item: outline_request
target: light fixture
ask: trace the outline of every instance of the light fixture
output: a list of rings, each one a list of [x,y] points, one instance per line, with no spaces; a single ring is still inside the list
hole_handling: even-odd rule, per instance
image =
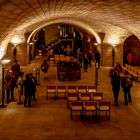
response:
[[[5,59],[1,60],[2,65],[3,64],[6,64],[10,62],[12,60],[8,59]]]

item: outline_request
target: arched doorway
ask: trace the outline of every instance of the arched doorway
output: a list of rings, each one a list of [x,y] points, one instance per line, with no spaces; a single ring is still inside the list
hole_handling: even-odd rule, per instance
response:
[[[135,66],[140,66],[140,42],[136,36],[134,35],[129,36],[125,41],[124,44],[123,61],[123,65],[128,64]],[[130,53],[132,54],[132,59],[130,54]]]

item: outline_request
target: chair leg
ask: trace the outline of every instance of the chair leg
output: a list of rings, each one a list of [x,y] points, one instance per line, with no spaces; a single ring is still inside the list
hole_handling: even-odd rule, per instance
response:
[[[110,111],[108,111],[108,118],[110,121]]]
[[[82,111],[80,111],[80,116],[82,120],[84,116],[84,112]]]
[[[46,93],[46,100],[48,100],[48,93]]]
[[[71,118],[73,121],[73,116],[72,111],[71,109]]]
[[[69,100],[67,100],[67,107],[69,110]]]
[[[97,111],[95,109],[93,112],[93,117],[95,117],[96,119],[97,115]]]

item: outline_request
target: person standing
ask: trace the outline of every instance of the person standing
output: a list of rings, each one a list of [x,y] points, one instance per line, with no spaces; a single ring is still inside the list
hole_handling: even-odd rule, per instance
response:
[[[19,65],[17,60],[15,60],[14,63],[11,68],[12,71],[15,79],[17,81],[18,78],[20,73],[20,65]]]
[[[101,57],[99,52],[98,50],[95,54],[95,62],[98,64],[98,68],[100,68],[100,59]]]
[[[80,67],[82,68],[83,57],[83,53],[81,51],[78,58],[78,59]]]
[[[133,59],[133,55],[130,49],[128,51],[127,57],[127,61],[129,65],[132,65]]]
[[[16,85],[16,81],[13,75],[12,71],[10,71],[10,75],[11,83],[11,101],[14,101],[14,90]]]
[[[25,90],[24,94],[25,98],[24,99],[24,106],[25,108],[28,103],[28,107],[31,107],[31,99],[33,95],[33,85],[34,87],[33,82],[31,79],[29,74],[26,74],[25,79],[23,82],[23,85],[25,89],[24,92]]]
[[[110,74],[111,78],[112,89],[114,97],[114,102],[115,106],[118,106],[118,100],[120,88],[120,76],[117,70],[118,69],[114,69],[111,75]]]
[[[121,80],[121,84],[124,94],[124,101],[125,105],[128,105],[128,101],[130,104],[132,102],[131,93],[131,87],[133,86],[132,82],[133,82],[131,75],[128,73],[129,72],[125,70],[123,73],[125,74],[123,75]]]
[[[5,79],[5,83],[6,97],[6,103],[9,103],[10,101],[10,96],[11,86],[11,82],[10,75],[8,78],[8,75]]]
[[[84,71],[87,72],[89,61],[87,55],[88,54],[85,54],[84,61]]]
[[[32,72],[31,74],[30,72],[30,77],[33,83],[33,99],[35,102],[36,98],[36,88],[37,82],[35,77]]]
[[[44,60],[44,61],[41,66],[41,70],[44,74],[44,77],[47,78],[47,73],[49,68],[49,64],[48,64],[47,60]]]
[[[20,72],[19,77],[17,81],[16,85],[18,89],[18,93],[19,99],[18,100],[18,104],[21,104],[22,103],[21,98],[23,94],[23,79],[24,73],[22,72]]]
[[[89,61],[89,65],[91,68],[92,64],[92,55],[89,51],[87,55]]]

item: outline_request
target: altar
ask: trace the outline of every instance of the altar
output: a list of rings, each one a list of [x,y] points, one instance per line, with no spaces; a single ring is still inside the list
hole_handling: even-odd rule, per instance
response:
[[[81,70],[78,62],[60,62],[58,63],[57,64],[57,76],[59,81],[71,81],[80,80],[81,78]]]

